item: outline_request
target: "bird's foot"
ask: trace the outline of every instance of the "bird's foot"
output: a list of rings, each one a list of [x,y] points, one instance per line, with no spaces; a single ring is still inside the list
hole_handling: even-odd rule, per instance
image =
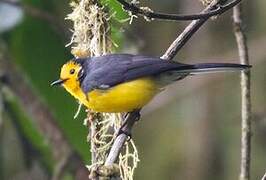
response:
[[[121,128],[118,130],[117,136],[116,134],[116,139],[119,135],[124,134],[127,136],[128,136],[128,140],[126,141],[130,141],[132,139],[132,135],[131,132],[125,131]]]

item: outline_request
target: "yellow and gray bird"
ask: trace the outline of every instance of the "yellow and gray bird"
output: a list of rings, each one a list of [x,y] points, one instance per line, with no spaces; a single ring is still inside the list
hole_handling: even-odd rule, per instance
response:
[[[61,85],[81,103],[91,110],[97,112],[130,112],[143,107],[157,94],[166,86],[190,75],[205,73],[210,72],[229,71],[242,70],[252,67],[247,65],[224,63],[216,63],[186,64],[172,61],[168,61],[155,57],[126,54],[111,54],[103,56],[73,59],[62,66],[59,80],[53,82],[51,85]]]

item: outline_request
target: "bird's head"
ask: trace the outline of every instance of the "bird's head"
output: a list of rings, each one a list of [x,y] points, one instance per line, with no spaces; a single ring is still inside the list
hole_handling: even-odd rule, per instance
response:
[[[80,86],[80,81],[84,74],[81,64],[79,63],[75,60],[70,60],[70,61],[64,64],[61,69],[60,75],[60,79],[59,79],[55,81],[50,85],[54,86],[57,85],[61,85],[67,89],[68,90],[73,90],[78,87]]]

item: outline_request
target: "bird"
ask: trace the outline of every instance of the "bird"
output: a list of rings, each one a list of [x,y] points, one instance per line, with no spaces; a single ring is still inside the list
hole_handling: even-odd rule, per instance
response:
[[[158,57],[140,55],[124,54],[108,54],[106,55],[82,58],[74,58],[67,62],[61,67],[60,78],[52,83],[51,84],[52,86],[61,85],[82,104],[90,110],[94,112],[116,113],[131,112],[140,109],[150,102],[150,101],[168,85],[192,75],[214,72],[228,71],[245,70],[250,68],[251,66],[247,65],[228,63],[212,63],[186,64],[175,61],[164,60]]]

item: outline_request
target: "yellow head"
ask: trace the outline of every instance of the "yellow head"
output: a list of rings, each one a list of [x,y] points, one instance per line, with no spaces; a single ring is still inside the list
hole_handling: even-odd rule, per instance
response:
[[[50,85],[63,85],[64,88],[73,95],[73,93],[80,89],[80,84],[79,80],[83,72],[82,68],[80,64],[72,60],[62,66],[60,75],[60,79],[56,81],[55,81]]]

